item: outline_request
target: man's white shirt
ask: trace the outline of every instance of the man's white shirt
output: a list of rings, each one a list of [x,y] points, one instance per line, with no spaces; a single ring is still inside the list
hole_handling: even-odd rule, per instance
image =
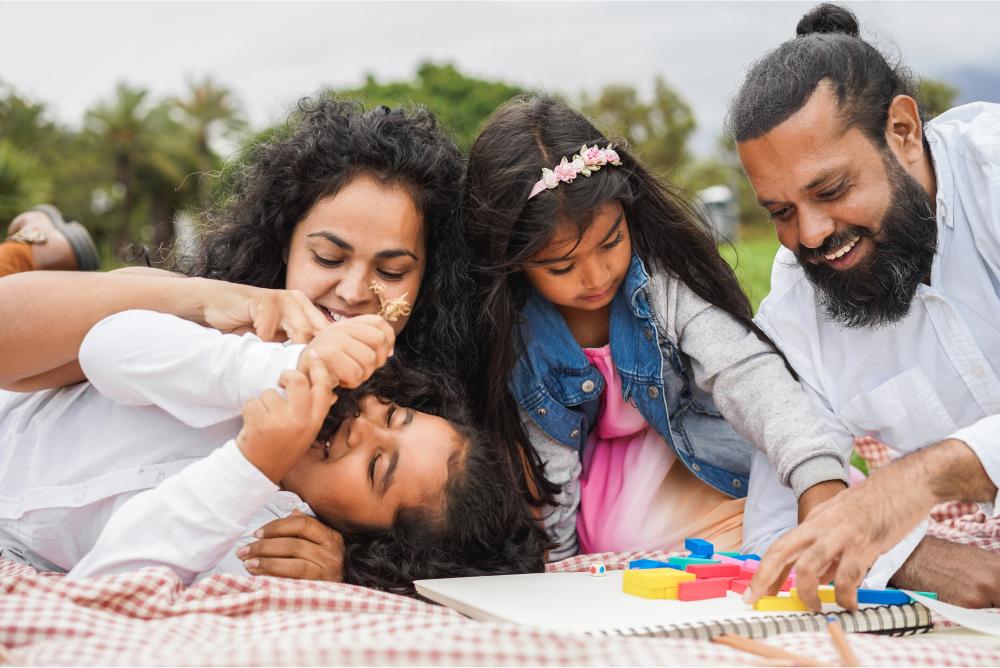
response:
[[[857,436],[872,435],[899,452],[909,452],[950,437],[961,439],[975,451],[991,480],[1000,487],[1000,222],[1000,104],[976,103],[952,109],[927,124],[926,130],[937,181],[938,252],[933,262],[930,285],[919,286],[909,313],[901,322],[881,329],[847,329],[825,317],[814,289],[788,249],[778,251],[772,271],[771,290],[754,320],[788,357],[824,424],[848,455]],[[921,526],[873,567],[868,584],[884,584],[905,560],[924,533]],[[787,519],[759,517],[775,526],[787,525]]]
[[[266,343],[251,335],[224,335],[172,316],[146,311],[130,311],[109,317],[96,325],[81,344],[80,363],[90,382],[56,390],[24,394],[0,392],[0,543],[37,567],[70,571],[71,576],[85,577],[127,571],[150,565],[169,565],[187,582],[210,570],[247,574],[232,552],[235,545],[252,541],[252,530],[297,508],[309,512],[297,495],[281,491],[242,455],[233,440],[243,424],[239,414],[243,403],[276,386],[282,371],[295,367],[303,346]]]

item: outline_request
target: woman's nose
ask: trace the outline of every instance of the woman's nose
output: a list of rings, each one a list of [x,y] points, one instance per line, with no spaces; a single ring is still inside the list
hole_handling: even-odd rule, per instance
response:
[[[374,296],[369,286],[371,282],[368,278],[365,272],[359,270],[349,272],[344,275],[338,283],[335,289],[335,294],[346,304],[354,307],[369,303],[373,300]]]

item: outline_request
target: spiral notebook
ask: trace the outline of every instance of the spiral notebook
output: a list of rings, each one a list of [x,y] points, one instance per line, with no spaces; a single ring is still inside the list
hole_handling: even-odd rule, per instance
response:
[[[927,632],[933,628],[930,611],[919,603],[896,606],[864,606],[856,612],[848,612],[835,605],[825,604],[823,614],[755,611],[744,603],[738,594],[730,592],[726,598],[687,602],[672,600],[647,600],[621,592],[622,571],[611,571],[604,577],[594,577],[586,573],[548,573],[425,580],[414,582],[418,594],[478,620],[505,622],[550,630],[604,635],[653,636],[708,639],[725,633],[757,638],[788,632],[825,631],[827,614],[836,615],[846,631],[895,635],[906,635]]]

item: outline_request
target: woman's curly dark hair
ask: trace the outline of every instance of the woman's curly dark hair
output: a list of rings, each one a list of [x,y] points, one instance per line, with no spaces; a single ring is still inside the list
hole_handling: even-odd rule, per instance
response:
[[[324,427],[330,434],[346,416],[357,413],[359,399],[369,395],[446,418],[457,432],[462,446],[450,459],[442,509],[407,508],[400,511],[389,529],[356,526],[333,526],[345,537],[344,582],[409,595],[414,594],[413,581],[421,579],[533,572],[544,570],[544,551],[551,546],[543,529],[539,526],[519,491],[518,471],[512,464],[508,450],[485,432],[470,426],[469,416],[458,383],[441,372],[405,368],[392,361],[362,387],[342,394]]]
[[[455,144],[429,110],[377,107],[366,111],[359,102],[338,101],[325,94],[301,100],[285,126],[250,148],[240,163],[220,205],[203,214],[204,226],[196,251],[178,259],[175,268],[186,274],[275,289],[285,288],[285,254],[294,229],[318,200],[333,195],[357,177],[366,175],[407,188],[422,215],[427,253],[426,270],[413,313],[396,342],[396,354],[404,360],[468,374],[461,361],[469,359],[469,253],[460,227],[459,206],[465,164]]]

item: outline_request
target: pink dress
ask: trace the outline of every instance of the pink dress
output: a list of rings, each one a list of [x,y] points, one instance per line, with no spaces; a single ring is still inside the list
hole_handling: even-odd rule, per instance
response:
[[[613,363],[609,346],[583,350],[589,361],[603,376],[606,382],[597,422],[586,444],[581,480],[581,501],[577,521],[577,531],[581,553],[642,550],[682,550],[685,537],[699,537],[708,540],[721,550],[738,550],[742,542],[743,499],[732,499],[699,480],[682,464],[676,464],[676,456],[656,430],[650,427],[637,409],[623,399],[621,381]]]

